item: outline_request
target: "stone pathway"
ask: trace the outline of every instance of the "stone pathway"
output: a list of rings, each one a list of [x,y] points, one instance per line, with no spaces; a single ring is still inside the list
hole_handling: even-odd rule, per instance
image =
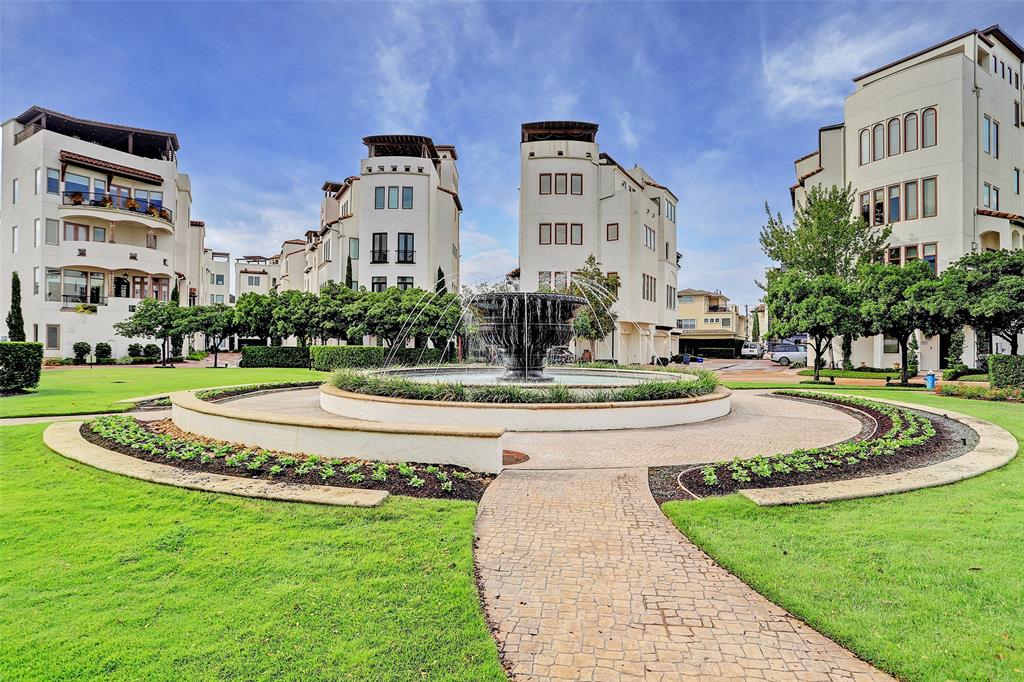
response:
[[[515,680],[891,680],[770,602],[720,567],[676,530],[651,498],[644,468],[555,471],[506,470],[488,489],[478,509],[476,560],[485,608],[499,646]]]

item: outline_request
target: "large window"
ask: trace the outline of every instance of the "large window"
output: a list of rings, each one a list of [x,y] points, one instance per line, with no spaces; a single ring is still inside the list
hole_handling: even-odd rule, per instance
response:
[[[80,193],[84,197],[90,193],[90,180],[88,177],[72,173],[66,172],[64,178],[65,193]]]
[[[384,276],[373,276],[371,279],[371,291],[376,292],[384,292],[387,288],[387,278]]]
[[[642,298],[647,301],[654,302],[656,301],[656,291],[657,285],[656,278],[647,274],[642,274]]]
[[[554,175],[555,181],[554,194],[567,194],[567,173],[558,173]]]
[[[56,350],[60,348],[60,325],[48,325],[46,327],[46,348],[49,350]]]
[[[550,245],[552,241],[551,223],[541,223],[539,226],[539,244],[544,245]]]
[[[570,242],[574,245],[583,245],[583,224],[573,223],[571,226]]]
[[[565,291],[568,286],[568,279],[567,272],[563,271],[557,271],[553,273],[553,288],[557,291]]]
[[[349,238],[349,257],[353,260],[358,260],[359,258],[360,247],[359,246],[359,238]]]
[[[387,241],[387,233],[382,232],[372,233],[371,256],[371,263],[384,263],[388,262]]]
[[[413,187],[407,186],[402,186],[402,209],[413,209]]]
[[[48,168],[46,170],[46,193],[58,194],[59,190],[60,174],[58,169]]]
[[[539,194],[544,195],[548,195],[552,193],[552,177],[550,173],[543,173],[539,175]]]
[[[86,225],[76,224],[65,221],[64,226],[64,241],[89,241],[89,226]]]
[[[924,218],[933,217],[937,215],[937,178],[927,178],[922,180],[922,214]]]
[[[905,116],[904,121],[904,133],[903,140],[904,151],[915,151],[918,147],[918,117],[916,113],[910,113]]]
[[[894,337],[887,335],[883,337],[883,353],[888,354],[895,354],[900,352],[899,347],[898,340]]]
[[[889,222],[899,222],[901,213],[900,206],[900,185],[889,186],[887,190],[888,196],[888,216]]]
[[[583,195],[583,174],[571,174],[571,186],[570,190],[573,195]]]
[[[260,276],[256,275],[249,275],[247,278],[247,282],[248,286],[253,287],[260,285]]]
[[[46,268],[46,284],[45,297],[47,301],[61,301],[61,270],[53,268]]]
[[[899,120],[895,118],[888,121],[888,155],[892,156],[900,153],[900,128],[901,128]]]
[[[922,147],[928,147],[937,145],[937,116],[936,109],[932,108],[924,109],[922,116],[923,120],[923,124]]]
[[[917,181],[909,181],[904,184],[904,216],[905,220],[913,220],[918,218],[918,185]]]
[[[885,219],[884,190],[880,189],[876,189],[873,193],[873,225],[881,225],[885,223]]]
[[[645,224],[644,229],[644,243],[646,247],[653,251],[657,251],[656,246],[657,239],[655,230]]]
[[[563,245],[567,243],[567,237],[568,225],[565,223],[555,223],[555,245]]]
[[[408,264],[415,263],[415,235],[412,233],[397,233],[398,245],[396,258],[396,262]]]
[[[610,223],[606,225],[606,241],[617,241],[619,238],[619,223]]]
[[[375,209],[385,209],[385,204],[386,188],[382,186],[377,186],[379,187],[375,187]]]
[[[405,290],[414,288],[414,278],[410,276],[398,276],[397,279],[397,288],[404,291]]]
[[[933,273],[937,273],[937,244],[935,243],[922,244],[923,260],[931,266]]]
[[[872,133],[873,146],[872,153],[872,160],[877,161],[883,159],[885,155],[885,130],[883,125],[880,123],[874,126]]]
[[[867,164],[870,160],[870,135],[869,130],[865,129],[860,132],[860,164],[862,165]]]
[[[399,186],[388,186],[388,209],[399,209]]]

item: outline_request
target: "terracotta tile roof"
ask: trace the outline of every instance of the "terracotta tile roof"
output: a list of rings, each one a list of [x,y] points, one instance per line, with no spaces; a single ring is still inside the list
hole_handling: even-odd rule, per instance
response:
[[[463,209],[460,198],[456,192],[452,190],[439,186],[437,188],[441,191],[451,195],[455,202],[456,206],[459,211],[462,211]]]
[[[1010,221],[1024,224],[1024,216],[1003,211],[999,211],[983,208],[976,209],[976,214],[992,217],[1006,219]]]
[[[296,244],[305,245],[307,241],[300,239],[291,239],[284,242],[282,243],[287,244]]]
[[[99,169],[108,170],[118,175],[150,182],[157,184],[163,184],[163,178],[159,175],[146,171],[129,167],[64,150],[61,150],[59,156],[61,162],[73,163]]]
[[[798,179],[798,184],[802,185],[805,180],[823,171],[823,167],[820,166],[802,175]]]
[[[649,180],[644,180],[645,185],[654,187],[663,190],[669,194],[674,199],[679,200],[670,189],[663,185],[653,181]]]
[[[795,160],[794,163],[799,163],[816,155],[820,153],[817,149]]]

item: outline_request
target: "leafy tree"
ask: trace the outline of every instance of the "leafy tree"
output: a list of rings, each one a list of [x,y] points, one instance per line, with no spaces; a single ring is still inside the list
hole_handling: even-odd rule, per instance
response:
[[[349,332],[356,336],[373,335],[386,342],[389,346],[393,346],[401,335],[405,321],[402,308],[402,298],[403,292],[393,286],[381,292],[362,292],[344,311],[354,322]],[[417,289],[412,291],[424,293]]]
[[[616,329],[618,315],[613,309],[617,296],[619,281],[617,275],[607,275],[602,272],[600,263],[593,254],[588,256],[581,268],[573,274],[569,293],[586,299],[587,304],[579,309],[573,321],[574,337],[589,341],[591,357],[596,357],[596,343],[604,339]]]
[[[218,367],[218,360],[219,348],[225,338],[229,338],[237,332],[237,325],[234,311],[227,305],[220,303],[201,306],[195,306],[183,309],[180,328],[184,333],[191,334],[200,333],[205,336],[207,345],[213,344],[214,362],[214,367]]]
[[[184,344],[184,334],[178,334],[171,336],[171,353],[172,357],[176,357],[181,356]],[[170,296],[170,301],[176,306],[180,306],[180,299],[179,286],[176,280]]]
[[[939,333],[943,324],[948,322],[943,316],[935,314],[928,302],[934,299],[937,282],[930,265],[921,261],[913,261],[901,267],[876,263],[862,265],[860,269],[858,291],[860,298],[859,308],[864,331],[870,334],[885,334],[898,340],[901,358],[901,383],[908,384],[909,352],[909,339],[917,328],[929,335]]]
[[[26,337],[24,323],[21,305],[21,287],[19,275],[17,271],[12,271],[11,280],[11,299],[10,308],[6,320],[9,340],[13,342],[26,342]]]
[[[140,301],[137,305],[134,313],[126,320],[114,324],[114,329],[119,335],[129,338],[152,338],[162,341],[162,364],[166,365],[168,356],[167,349],[169,339],[174,335],[182,332],[182,309],[168,301],[159,301],[155,299],[147,298]]]
[[[751,333],[751,340],[757,343],[760,339],[760,327],[759,316],[756,310],[753,314]]]
[[[955,309],[954,317],[978,330],[987,330],[1007,341],[1012,356],[1019,352],[1018,336],[1024,331],[1024,250],[1004,250],[973,253],[966,255],[947,268],[942,277],[944,301],[947,307]]]
[[[260,339],[264,345],[272,335],[274,324],[274,310],[277,296],[275,292],[268,294],[262,294],[254,292],[248,292],[239,296],[234,307],[235,322],[240,336]]]
[[[841,348],[842,356],[842,367],[844,371],[852,371],[854,368],[852,358],[853,334],[844,334],[842,338],[842,344]]]
[[[315,304],[316,296],[312,293],[295,290],[289,290],[277,295],[273,309],[273,321],[271,335],[282,339],[292,336],[296,337],[299,346],[308,346],[310,338],[318,334]]]
[[[916,333],[911,332],[910,339],[908,346],[908,356],[907,358],[908,368],[911,373],[916,374],[919,366],[919,359],[918,354],[919,346]]]
[[[965,337],[964,330],[962,326],[957,325],[956,329],[951,333],[949,343],[946,360],[947,367],[952,368],[964,367],[963,358],[965,347]]]
[[[333,339],[344,340],[350,338],[350,329],[354,324],[355,320],[348,315],[348,308],[360,294],[347,286],[343,286],[332,281],[328,281],[320,290],[314,307],[320,333],[322,339]]]
[[[837,275],[831,274],[810,275],[800,269],[769,272],[767,284],[766,306],[770,320],[769,333],[777,339],[803,332],[808,334],[814,349],[814,381],[820,380],[821,359],[825,349],[833,337],[853,332],[861,326],[856,304],[856,293],[853,287]]]

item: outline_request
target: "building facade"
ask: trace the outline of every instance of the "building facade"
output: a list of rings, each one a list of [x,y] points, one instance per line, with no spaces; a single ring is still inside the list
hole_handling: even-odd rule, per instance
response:
[[[201,304],[219,304],[234,305],[234,296],[230,293],[231,279],[231,262],[229,253],[214,251],[210,249],[203,249],[203,281],[206,285],[205,294],[201,300]]]
[[[235,261],[235,285],[236,299],[246,293],[254,293],[265,294],[277,289],[280,275],[280,255],[266,257],[257,255],[239,257]]]
[[[713,348],[734,348],[748,338],[747,316],[741,313],[735,304],[730,304],[728,298],[719,291],[714,292],[696,289],[682,289],[677,294],[677,315],[676,328],[680,330],[678,338],[678,352],[682,353],[701,354],[702,349]]]
[[[608,295],[619,317],[617,328],[597,345],[597,357],[626,363],[649,362],[652,356],[669,356],[675,352],[676,295],[678,270],[676,210],[678,200],[669,189],[657,183],[640,165],[627,170],[601,150],[596,142],[597,124],[571,121],[548,121],[522,124],[520,151],[521,161],[519,254],[519,283],[522,290],[565,289],[590,255],[596,256],[604,271],[618,275],[619,290]]]
[[[791,188],[794,204],[803,200],[810,185],[852,185],[857,192],[859,213],[873,226],[893,225],[892,239],[883,257],[894,266],[915,260],[927,261],[938,273],[966,254],[981,250],[1020,249],[1024,240],[1024,198],[1021,194],[1021,173],[1024,168],[1024,129],[1022,125],[1024,49],[998,26],[971,31],[855,78],[855,91],[846,98],[844,122],[819,129],[819,149],[795,161],[797,183]],[[896,340],[877,336],[855,340],[853,364],[888,368],[900,362]],[[920,370],[938,369],[946,365],[948,338],[918,335]],[[999,338],[978,340],[969,328],[963,362],[974,367],[978,352],[1008,352],[1008,344]]]
[[[455,146],[435,145],[429,137],[410,135],[381,135],[363,138],[369,154],[360,163],[360,173],[341,182],[327,181],[322,185],[321,222],[318,232],[306,236],[308,282],[306,290],[314,291],[328,281],[347,283],[350,287],[378,291],[391,287],[454,291],[459,290],[459,225],[462,208],[458,193],[459,181]]]
[[[168,300],[177,285],[182,303],[201,302],[205,284],[201,275],[205,225],[190,218],[191,188],[188,176],[177,169],[178,137],[173,133],[91,121],[35,106],[2,124],[2,198],[0,202],[0,231],[3,235],[0,263],[0,309],[8,310],[11,298],[11,271],[19,272],[27,339],[43,342],[46,357],[70,357],[74,342],[110,343],[115,357],[126,355],[128,345],[136,340],[117,336],[112,325],[128,317],[142,298]]]

